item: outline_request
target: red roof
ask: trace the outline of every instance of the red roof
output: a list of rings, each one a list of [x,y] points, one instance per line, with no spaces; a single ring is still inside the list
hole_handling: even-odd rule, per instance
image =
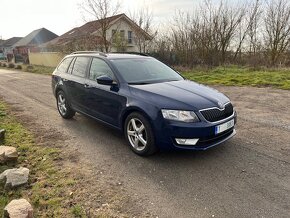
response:
[[[134,28],[138,28],[142,30],[148,39],[152,37],[142,29],[123,13],[121,14],[120,14],[103,19],[92,21],[85,24],[79,27],[73,28],[73,29],[54,39],[42,45],[41,47],[46,47],[50,45],[64,45],[72,41],[73,40],[79,39],[83,39],[83,38],[93,34],[95,32],[101,28],[101,24],[105,19],[109,24],[114,21],[122,17],[123,17],[128,20],[128,21],[133,27]],[[101,37],[96,36],[98,41],[101,42],[103,41]]]
[[[71,30],[58,37],[51,41],[45,44],[46,45],[55,45],[66,44],[66,42],[70,41],[73,39],[77,39],[82,38],[86,36],[90,35],[96,31],[101,28],[101,24],[104,19],[100,19],[102,20],[97,20],[89,22],[79,27],[74,28]],[[125,14],[120,14],[110,17],[106,18],[107,22],[110,23],[115,20],[119,18]],[[101,39],[102,38],[98,39],[101,40]]]

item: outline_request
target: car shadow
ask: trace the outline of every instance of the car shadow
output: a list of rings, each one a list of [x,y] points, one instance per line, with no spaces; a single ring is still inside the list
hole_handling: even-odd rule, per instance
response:
[[[142,160],[146,160],[151,162],[155,162],[168,160],[169,161],[173,159],[177,161],[198,159],[203,159],[207,158],[209,159],[214,158],[218,155],[226,154],[230,152],[231,140],[220,145],[211,148],[204,151],[186,150],[176,150],[164,152],[165,151],[159,151],[155,154],[151,156],[146,157],[142,157],[135,154],[130,150],[124,137],[123,133],[119,130],[109,126],[99,121],[94,120],[89,117],[77,114],[74,119],[66,121],[69,126],[73,123],[77,129],[83,127],[87,133],[91,135],[94,131],[99,133],[97,135],[105,138],[109,138],[112,140],[117,142],[110,145],[109,149],[111,155],[112,153],[111,151],[112,147],[115,152],[119,153],[129,152],[124,156],[128,157],[128,154],[132,159],[132,157],[136,158],[136,157]],[[98,146],[102,146],[100,143]],[[86,130],[91,130],[87,132]]]

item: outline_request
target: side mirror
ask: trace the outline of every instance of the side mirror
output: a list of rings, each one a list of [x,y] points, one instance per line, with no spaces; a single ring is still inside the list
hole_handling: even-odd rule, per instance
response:
[[[108,76],[107,75],[103,75],[98,77],[97,78],[97,83],[104,85],[112,85],[114,84],[114,80]]]

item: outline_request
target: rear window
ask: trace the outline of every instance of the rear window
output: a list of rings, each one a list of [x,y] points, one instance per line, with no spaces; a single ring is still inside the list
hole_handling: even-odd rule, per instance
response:
[[[86,73],[86,71],[90,58],[86,57],[77,57],[74,63],[74,65],[72,73],[73,75],[81,77],[85,77]]]
[[[58,67],[57,69],[58,73],[66,73],[69,65],[70,65],[71,62],[73,58],[68,58],[64,59]]]

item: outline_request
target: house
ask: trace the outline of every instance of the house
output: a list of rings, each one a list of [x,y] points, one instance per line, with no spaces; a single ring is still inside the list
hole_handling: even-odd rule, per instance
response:
[[[59,36],[56,34],[44,28],[42,28],[33,31],[23,38],[17,42],[14,46],[15,47],[14,52],[15,57],[20,56],[23,58],[25,63],[29,63],[28,54],[32,51],[39,51],[38,46],[46,42],[50,41],[55,38]],[[17,62],[17,60],[14,61]]]
[[[3,41],[0,45],[0,51],[2,51],[3,55],[8,59],[6,60],[11,61],[13,58],[13,49],[16,47],[14,46],[20,39],[21,41],[22,37],[13,37]]]
[[[0,39],[0,53],[4,52],[1,50],[1,47],[2,43],[6,40]]]
[[[128,17],[124,14],[120,14],[114,16],[103,19],[92,21],[85,24],[79,27],[74,28],[71,30],[43,45],[41,47],[51,51],[52,50],[62,51],[65,53],[67,53],[78,50],[98,50],[108,52],[126,51],[129,52],[140,52],[140,47],[138,43],[152,40],[152,37]]]

